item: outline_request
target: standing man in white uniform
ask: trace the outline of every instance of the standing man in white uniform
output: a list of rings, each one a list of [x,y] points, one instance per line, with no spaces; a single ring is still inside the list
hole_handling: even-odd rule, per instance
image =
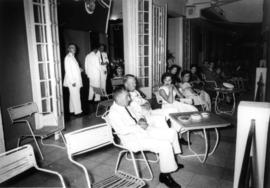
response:
[[[149,150],[159,154],[160,164],[160,172],[159,181],[165,184],[169,187],[180,188],[181,186],[176,183],[172,178],[170,174],[178,169],[178,165],[175,159],[175,154],[179,154],[181,152],[176,131],[174,129],[162,128],[157,127],[149,123],[144,119],[136,119],[130,110],[129,105],[130,99],[129,94],[126,90],[122,88],[117,88],[114,93],[114,102],[110,109],[109,113],[108,118],[118,135],[121,140],[121,142],[125,147],[129,148],[134,151],[145,150]],[[179,165],[179,167],[183,167],[183,165]]]
[[[107,72],[107,66],[109,63],[108,57],[106,52],[105,50],[105,46],[106,45],[102,44],[99,46],[100,58],[100,64],[101,70],[100,74],[101,88],[105,90],[106,92],[106,88]]]
[[[63,86],[69,88],[70,99],[69,106],[70,113],[75,113],[73,114],[78,115],[82,113],[81,105],[80,92],[81,86],[82,88],[81,70],[77,61],[75,57],[76,49],[76,45],[74,44],[69,44],[68,47],[68,53],[65,58],[64,61],[65,74]]]
[[[94,91],[93,87],[100,88],[101,86],[101,74],[100,55],[100,51],[97,49],[95,49],[87,55],[85,59],[85,72],[89,79],[89,85],[90,83],[89,90],[89,95],[88,100],[93,100],[93,97],[95,101],[100,101],[100,95],[96,93],[94,93]]]

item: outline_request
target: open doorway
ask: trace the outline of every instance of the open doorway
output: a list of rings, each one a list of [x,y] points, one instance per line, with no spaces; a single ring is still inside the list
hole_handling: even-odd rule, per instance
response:
[[[116,66],[121,63],[123,64],[123,29],[122,20],[115,17],[115,13],[109,11],[116,11],[112,8],[117,6],[117,15],[122,7],[117,5],[119,1],[112,2],[111,8],[105,7],[98,1],[96,1],[96,6],[94,12],[90,14],[86,10],[84,0],[58,0],[58,7],[59,35],[62,75],[62,79],[65,76],[64,61],[67,51],[68,44],[72,43],[76,44],[77,52],[75,56],[80,68],[82,69],[81,76],[83,85],[80,91],[81,106],[83,114],[78,117],[89,116],[95,112],[97,103],[88,100],[89,90],[89,80],[85,71],[85,57],[99,45],[104,44],[106,52],[108,56],[109,62],[107,66],[107,76],[106,87],[107,93],[111,93],[112,91],[110,80],[113,76]],[[69,90],[67,87],[63,87],[63,99],[65,118],[66,122],[77,119],[77,117],[69,113]],[[114,15],[113,20],[110,20],[111,15]],[[109,4],[109,1],[103,1]]]

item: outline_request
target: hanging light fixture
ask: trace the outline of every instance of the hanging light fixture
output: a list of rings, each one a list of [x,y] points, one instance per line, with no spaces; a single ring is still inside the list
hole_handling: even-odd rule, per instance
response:
[[[96,6],[96,1],[104,8],[106,8],[104,7],[110,8],[110,4],[105,2],[104,1],[104,0],[84,0],[85,9],[88,14],[93,14],[95,10]]]

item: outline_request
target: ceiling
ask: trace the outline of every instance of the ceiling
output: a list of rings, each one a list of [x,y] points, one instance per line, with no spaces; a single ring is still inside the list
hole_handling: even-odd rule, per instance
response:
[[[255,23],[262,22],[263,12],[263,0],[239,0],[239,1],[225,5],[221,6],[220,9],[221,7],[224,11],[226,19],[231,22],[248,23]]]
[[[257,23],[262,22],[263,8],[263,1],[265,0],[238,0],[238,1],[228,4],[222,6],[219,8],[223,9],[226,19],[231,22],[244,23]],[[113,0],[113,4],[111,12],[111,19],[117,19],[122,18],[122,0]],[[179,7],[178,5],[180,1],[185,1],[183,0],[167,0],[168,5],[168,11],[170,14],[170,8],[173,7]],[[178,14],[183,16],[183,10],[179,10]],[[192,1],[201,2],[199,1],[204,2],[207,0],[194,0]],[[183,6],[184,3],[180,4]],[[172,11],[176,12],[175,10]]]

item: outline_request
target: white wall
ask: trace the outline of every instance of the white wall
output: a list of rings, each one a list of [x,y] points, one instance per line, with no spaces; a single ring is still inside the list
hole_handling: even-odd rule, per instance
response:
[[[175,58],[175,63],[182,67],[183,67],[183,26],[183,18],[181,17],[177,17],[179,18],[169,18],[168,21],[168,50],[172,53]]]
[[[180,16],[185,14],[185,0],[153,0],[154,3],[159,4],[167,4],[168,8],[168,14],[174,16]]]
[[[63,32],[63,36],[65,44],[65,49],[67,49],[68,42],[69,43],[74,43],[78,46],[79,50],[79,52],[77,55],[78,60],[81,68],[84,68],[84,63],[85,57],[90,51],[90,33],[85,31],[73,30],[69,29],[65,29]]]
[[[154,3],[159,4],[167,4],[168,8],[168,14],[172,16],[180,16],[185,14],[185,0],[153,0]],[[122,3],[123,0],[113,0],[112,8],[111,10],[111,14],[110,18],[113,19],[119,19],[123,18]]]

